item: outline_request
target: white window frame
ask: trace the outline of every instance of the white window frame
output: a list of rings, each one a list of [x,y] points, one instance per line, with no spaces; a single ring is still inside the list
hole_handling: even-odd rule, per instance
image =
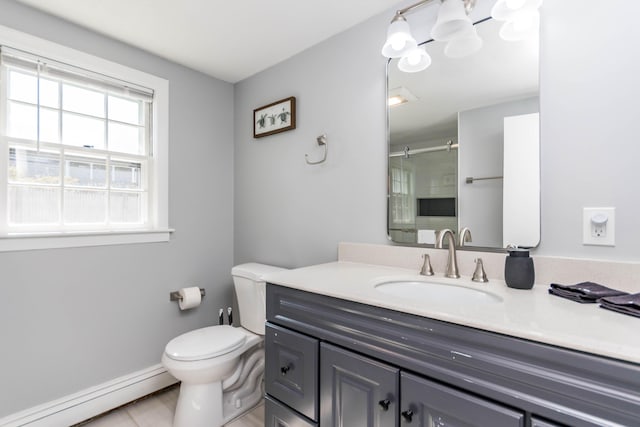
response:
[[[152,147],[155,165],[150,170],[150,179],[155,183],[150,189],[150,227],[146,229],[104,231],[33,233],[8,233],[5,222],[0,223],[0,252],[9,251],[109,245],[135,243],[164,242],[169,241],[171,231],[168,225],[168,131],[169,109],[169,82],[165,79],[92,55],[73,49],[18,31],[0,25],[0,45],[4,45],[77,67],[89,70],[117,79],[152,89],[154,93],[152,113]],[[0,173],[7,175],[8,153],[2,152],[0,156]],[[7,186],[0,186],[0,196],[6,200]]]
[[[393,226],[405,226],[409,224],[415,224],[416,220],[415,191],[415,172],[411,164],[401,162],[400,165],[392,165],[390,169],[390,221]],[[394,184],[399,181],[394,180],[394,170],[399,174],[399,179],[400,191],[394,191]]]

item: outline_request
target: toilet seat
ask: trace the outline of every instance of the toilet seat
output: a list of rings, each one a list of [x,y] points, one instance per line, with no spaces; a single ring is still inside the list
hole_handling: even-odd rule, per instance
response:
[[[191,331],[181,335],[173,339],[166,345],[165,352],[168,357],[174,360],[181,361],[193,361],[209,359],[229,353],[244,345],[248,335],[239,328],[232,327],[228,325],[222,325],[207,327]]]

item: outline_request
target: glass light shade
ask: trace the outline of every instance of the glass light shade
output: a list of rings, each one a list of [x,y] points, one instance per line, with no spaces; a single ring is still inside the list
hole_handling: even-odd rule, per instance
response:
[[[461,58],[472,54],[480,50],[483,44],[483,40],[479,37],[475,26],[473,26],[471,30],[464,36],[449,41],[445,47],[444,52],[447,57],[454,58]]]
[[[494,5],[491,11],[491,16],[495,19],[501,21],[510,21],[516,13],[520,11],[536,11],[542,4],[543,0],[498,0]]]
[[[526,2],[526,0],[505,0],[506,2],[506,6],[511,9],[517,9],[523,6]]]
[[[531,11],[520,11],[509,20],[502,25],[499,34],[501,38],[507,41],[517,41],[526,39],[534,36],[537,34],[539,27],[540,16],[537,10]]]
[[[382,50],[382,55],[388,58],[397,58],[403,56],[404,53],[416,47],[417,43],[411,35],[409,25],[403,17],[393,19],[389,27],[387,33],[387,38]]]
[[[472,23],[465,11],[463,0],[445,0],[440,7],[436,23],[431,32],[432,38],[437,41],[448,41],[461,36],[471,29]]]
[[[409,51],[404,55],[401,58],[398,63],[398,67],[401,71],[406,72],[418,72],[424,70],[430,66],[431,62],[431,58],[424,48],[424,47],[417,46]]]

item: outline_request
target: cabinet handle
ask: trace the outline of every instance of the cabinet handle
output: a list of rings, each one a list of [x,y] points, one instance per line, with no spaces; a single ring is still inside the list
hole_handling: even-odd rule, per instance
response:
[[[405,419],[408,423],[410,423],[414,414],[412,410],[408,410],[401,413],[401,414]]]
[[[387,411],[391,402],[389,399],[383,399],[378,402],[381,408],[385,411]]]
[[[280,369],[281,373],[283,376],[287,374],[291,368],[291,365],[285,365],[287,366],[282,366]]]

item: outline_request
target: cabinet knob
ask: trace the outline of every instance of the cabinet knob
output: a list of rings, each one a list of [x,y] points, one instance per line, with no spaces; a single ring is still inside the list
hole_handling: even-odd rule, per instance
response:
[[[381,408],[385,411],[387,411],[391,402],[389,399],[383,399],[378,402]]]
[[[280,369],[281,373],[283,376],[287,374],[290,370],[291,369],[291,365],[285,365],[287,366],[282,366]]]
[[[401,414],[405,420],[409,423],[411,422],[414,414],[412,410],[406,410],[408,411],[403,411]]]

